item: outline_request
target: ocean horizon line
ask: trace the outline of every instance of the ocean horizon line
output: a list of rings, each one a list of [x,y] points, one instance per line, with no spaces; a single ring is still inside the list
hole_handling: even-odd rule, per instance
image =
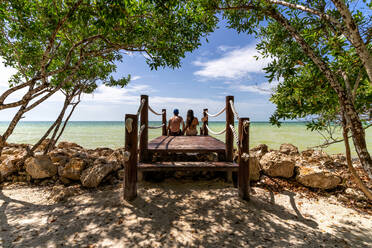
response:
[[[87,122],[85,123],[92,122],[99,122],[103,123],[106,122],[111,122],[124,123],[124,119],[123,121],[119,121],[111,120],[113,121],[103,120],[95,120],[93,121],[87,120],[83,121],[68,121],[71,123],[82,123]],[[42,120],[44,121],[21,121],[18,123],[52,123],[55,121],[46,121]],[[307,121],[283,121],[280,123],[307,123]],[[270,123],[270,121],[251,121],[251,123]],[[217,120],[213,121],[209,120],[209,122],[218,123],[222,123],[226,121],[221,120]],[[159,120],[149,120],[149,122],[162,122]],[[0,121],[0,123],[10,123],[10,121]],[[235,122],[237,122],[236,120]]]

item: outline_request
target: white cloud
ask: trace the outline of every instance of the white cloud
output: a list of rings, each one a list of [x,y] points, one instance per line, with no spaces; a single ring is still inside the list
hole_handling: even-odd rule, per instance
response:
[[[85,101],[103,102],[108,103],[116,103],[137,104],[139,101],[139,94],[147,94],[156,91],[148,85],[138,84],[132,84],[123,88],[109,87],[104,85],[100,85],[97,89],[94,94],[90,95],[85,95],[83,99]]]
[[[143,77],[136,75],[131,77],[131,81],[135,81],[140,79]]]
[[[254,45],[250,45],[243,48],[235,49],[226,53],[223,57],[216,59],[210,60],[205,62],[199,61],[194,62],[193,64],[202,68],[193,74],[201,77],[205,79],[219,79],[217,78],[234,80],[249,77],[249,73],[263,73],[262,69],[270,62],[270,58],[265,58],[256,60],[255,56],[260,56],[256,50]]]
[[[232,46],[223,45],[216,47],[219,48],[217,49],[223,52],[229,51],[230,50],[237,49],[240,47],[238,46]]]
[[[248,85],[238,84],[234,84],[230,86],[230,89],[238,91],[246,92],[250,92],[257,93],[265,95],[270,94],[272,94],[276,87],[277,87],[278,83],[279,82],[275,81],[270,83],[269,82],[265,82],[257,85]]]

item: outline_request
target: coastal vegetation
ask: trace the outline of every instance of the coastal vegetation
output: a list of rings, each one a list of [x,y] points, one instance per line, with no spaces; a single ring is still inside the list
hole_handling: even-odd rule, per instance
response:
[[[281,1],[263,0],[261,1],[223,1],[215,6],[215,9],[220,10],[228,20],[230,27],[238,31],[256,35],[260,40],[257,46],[263,57],[271,57],[272,61],[265,69],[268,79],[280,81],[270,100],[276,105],[276,110],[270,120],[274,124],[280,125],[280,120],[304,118],[308,116],[313,117],[308,126],[313,130],[324,130],[328,124],[342,126],[346,153],[350,159],[348,139],[349,131],[359,158],[372,181],[372,161],[366,145],[364,126],[370,126],[372,99],[372,91],[371,16],[359,10],[351,11],[348,6],[354,1]],[[372,199],[372,194],[361,182],[358,175],[354,173],[355,178],[360,184],[361,189]],[[366,7],[371,7],[371,3],[364,2]],[[353,171],[350,160],[349,167]]]
[[[131,77],[116,79],[109,75],[116,70],[115,62],[119,61],[128,54],[137,52],[145,54],[148,65],[153,69],[166,66],[173,67],[180,67],[180,58],[200,45],[200,38],[209,33],[216,22],[216,18],[209,16],[203,8],[198,8],[198,2],[188,1],[172,1],[161,3],[146,1],[110,1],[34,1],[19,0],[15,1],[0,1],[0,29],[2,34],[0,40],[0,53],[5,65],[15,68],[18,72],[11,78],[8,89],[0,95],[0,110],[11,108],[17,108],[17,112],[13,116],[8,128],[0,137],[0,151],[18,123],[24,115],[59,91],[66,95],[66,100],[60,115],[51,129],[57,131],[66,109],[75,96],[79,96],[80,92],[93,93],[98,82],[110,86],[125,86]],[[15,101],[6,102],[9,96],[17,92],[22,92],[22,98]]]
[[[50,232],[59,232],[58,243],[76,245],[74,230],[90,232],[90,228],[97,230],[110,223],[111,229],[104,235],[97,235],[98,239],[82,238],[79,244],[94,247],[85,242],[118,241],[117,235],[124,231],[116,227],[125,226],[125,244],[134,245],[140,240],[150,246],[161,246],[163,241],[170,246],[224,246],[231,244],[237,246],[264,243],[271,246],[281,238],[281,246],[292,245],[291,234],[295,234],[295,244],[311,245],[315,244],[335,246],[348,242],[362,246],[370,243],[368,220],[372,207],[372,162],[366,141],[365,129],[371,126],[372,93],[371,16],[348,5],[355,1],[333,0],[329,1],[229,0],[162,1],[90,0],[13,0],[0,2],[0,56],[5,65],[18,70],[9,81],[9,88],[0,94],[0,110],[17,109],[0,138],[0,184],[13,194],[12,185],[33,186],[48,194],[48,199],[37,198],[34,205],[29,203],[21,189],[14,199],[0,191],[1,214],[0,241],[7,246],[17,242],[22,246],[57,245]],[[271,62],[264,69],[269,80],[278,83],[270,98],[277,107],[270,120],[272,124],[280,126],[282,121],[309,118],[308,129],[322,131],[341,126],[346,154],[328,154],[321,150],[309,149],[301,151],[294,144],[284,143],[276,151],[263,144],[249,148],[250,120],[237,115],[232,95],[227,97],[225,109],[227,118],[226,142],[218,141],[218,149],[202,150],[197,136],[179,138],[194,138],[196,146],[192,151],[180,144],[178,149],[168,150],[171,141],[178,137],[165,137],[169,142],[159,142],[151,152],[148,145],[148,96],[141,102],[137,114],[127,114],[125,123],[126,143],[119,148],[85,148],[78,144],[60,139],[83,94],[93,94],[100,84],[112,87],[127,87],[132,77],[113,78],[118,62],[135,53],[143,54],[150,69],[179,67],[183,58],[201,45],[202,39],[215,30],[221,19],[227,20],[228,27],[240,33],[253,34],[258,40],[257,49],[263,58],[270,58]],[[23,117],[55,94],[63,95],[64,101],[57,117],[35,144],[10,144],[9,138]],[[345,242],[343,232],[338,228],[344,220],[333,221],[327,216],[328,223],[336,223],[335,236],[328,236],[316,228],[323,222],[308,213],[319,214],[304,208],[300,212],[303,197],[310,207],[319,212],[324,205],[329,212],[338,203],[343,204],[335,213],[345,218],[345,206],[355,208],[358,212],[348,209],[347,213],[354,213],[361,221],[353,220],[347,230],[359,231],[360,236],[355,235]],[[170,188],[158,190],[155,184],[139,189],[142,195],[137,197],[137,180],[148,179],[158,182],[168,177],[178,180],[200,177],[221,184],[223,189],[216,189],[205,186],[208,190],[181,189],[188,197],[181,196]],[[113,192],[123,183],[132,186],[133,197],[123,204]],[[246,200],[253,196],[250,203],[231,198],[243,180],[245,182]],[[86,195],[98,187],[108,189],[111,200],[104,196],[93,200]],[[256,234],[249,231],[257,225],[275,235],[257,240]],[[230,183],[238,186],[236,190],[219,182],[221,175]],[[358,158],[351,159],[350,136]],[[339,141],[333,139],[331,130],[324,146]],[[25,237],[17,236],[9,223],[13,223]],[[275,202],[276,194],[280,194],[281,207]],[[206,233],[203,225],[208,225],[214,233]],[[235,116],[239,121],[238,132],[234,127]],[[361,5],[371,8],[372,3],[362,1]],[[180,235],[189,227],[188,238]],[[195,162],[193,169],[203,169],[192,171],[188,162]],[[142,148],[137,149],[139,136],[142,141]],[[64,220],[71,229],[63,230]],[[146,159],[140,165],[137,159],[142,157]],[[366,222],[365,230],[357,225]],[[11,97],[18,94],[22,96],[15,100]],[[211,142],[205,142],[204,146],[211,147]],[[230,171],[220,170],[225,165]],[[113,214],[119,217],[112,222]],[[206,110],[204,122],[208,122]],[[35,214],[44,221],[36,220]],[[142,122],[138,127],[138,116]],[[246,221],[257,218],[255,222]]]

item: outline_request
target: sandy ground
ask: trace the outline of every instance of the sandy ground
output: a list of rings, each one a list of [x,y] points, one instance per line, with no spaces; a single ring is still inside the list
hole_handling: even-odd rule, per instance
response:
[[[145,182],[140,184],[137,199],[132,202],[123,202],[121,185],[104,187],[97,190],[80,190],[78,194],[56,203],[50,199],[52,191],[49,187],[8,186],[0,190],[0,218],[1,224],[0,247],[354,247],[372,247],[372,216],[341,206],[332,198],[308,199],[298,193],[287,192],[276,194],[261,188],[253,188],[250,202],[240,201],[237,196],[237,189],[226,183],[219,181],[206,181],[202,182],[188,181],[166,181],[158,184]]]

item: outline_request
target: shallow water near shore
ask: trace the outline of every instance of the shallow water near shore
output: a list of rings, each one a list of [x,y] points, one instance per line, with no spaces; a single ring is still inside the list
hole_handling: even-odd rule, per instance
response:
[[[252,147],[263,143],[268,145],[272,149],[278,149],[281,143],[291,143],[297,146],[300,151],[323,143],[324,140],[320,134],[306,129],[306,124],[303,122],[297,122],[283,123],[280,128],[273,126],[267,122],[252,122],[250,130],[250,146]],[[75,121],[68,124],[60,141],[64,140],[77,143],[86,148],[106,147],[115,148],[123,146],[124,142],[124,123],[117,121],[87,121],[81,122]],[[49,127],[52,122],[21,122],[16,128],[14,132],[8,140],[12,143],[27,143],[31,144],[36,142]],[[344,147],[342,142],[330,146],[324,150],[329,153],[344,153]],[[225,126],[225,122],[209,122],[210,128],[215,131],[223,130]],[[366,129],[366,139],[369,151],[372,147],[372,130]],[[149,129],[149,140],[161,135],[161,129]],[[8,122],[0,122],[0,133],[4,132],[8,126]],[[153,121],[148,124],[151,126],[159,126],[161,122]],[[225,135],[214,136],[224,142]],[[341,132],[336,136],[341,138]],[[353,156],[356,156],[354,149]]]

